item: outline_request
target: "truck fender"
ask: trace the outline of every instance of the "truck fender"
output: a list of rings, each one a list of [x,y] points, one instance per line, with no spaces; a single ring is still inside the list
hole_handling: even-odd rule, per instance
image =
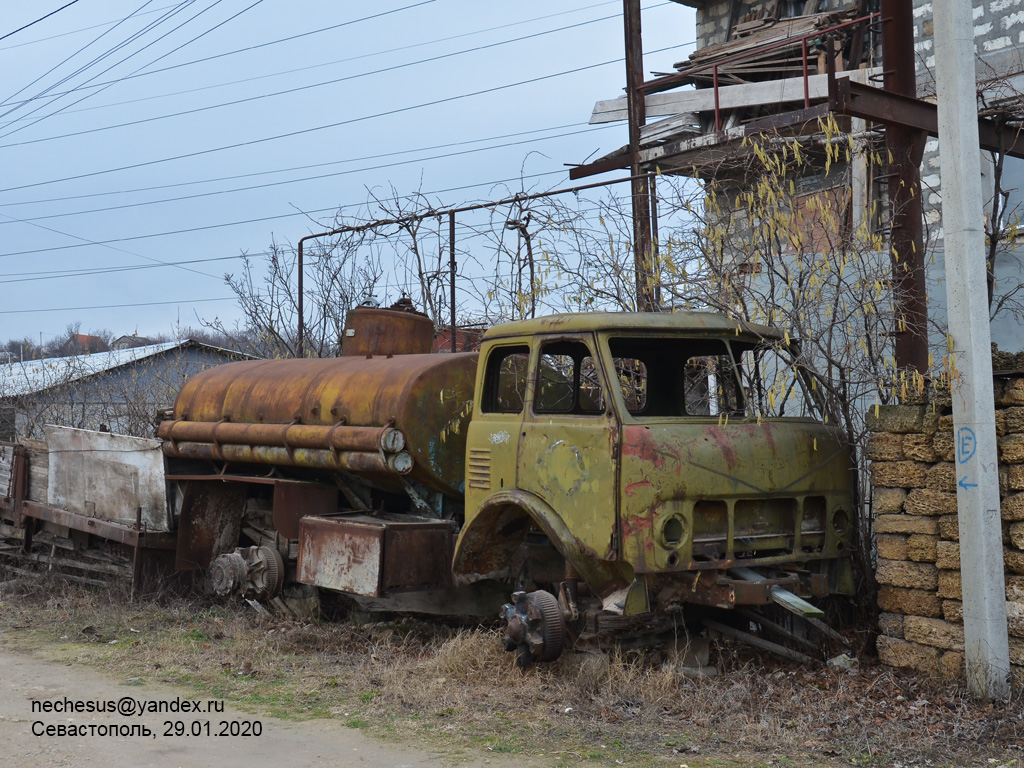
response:
[[[594,594],[602,599],[627,591],[635,579],[629,564],[601,560],[578,541],[558,513],[542,499],[533,494],[518,489],[495,493],[480,505],[464,527],[456,544],[452,569],[455,583],[461,585],[484,579],[507,576],[505,571],[532,524],[540,528],[568,563],[586,583]]]

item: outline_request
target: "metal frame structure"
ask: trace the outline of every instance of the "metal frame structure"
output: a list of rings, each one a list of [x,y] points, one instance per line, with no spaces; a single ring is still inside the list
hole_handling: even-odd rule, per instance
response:
[[[916,97],[912,6],[904,0],[881,0],[881,13],[868,14],[815,33],[815,38],[855,26],[861,41],[866,27],[877,24],[882,29],[883,87],[879,89],[836,76],[834,58],[827,56],[828,100],[812,107],[809,92],[808,35],[796,38],[800,45],[804,86],[804,107],[745,124],[740,131],[723,131],[719,97],[719,67],[794,43],[790,39],[644,82],[638,71],[643,62],[638,0],[624,0],[629,138],[627,152],[573,168],[569,173],[572,180],[629,167],[634,178],[657,163],[641,160],[640,130],[645,123],[645,95],[668,91],[710,70],[715,97],[715,134],[722,143],[768,131],[797,129],[829,114],[859,118],[886,126],[886,147],[891,157],[891,169],[885,176],[892,215],[890,245],[896,304],[894,335],[896,367],[923,373],[928,371],[927,312],[921,203],[920,166],[926,135],[938,136],[937,106]],[[1024,157],[1024,143],[1018,132],[989,119],[979,119],[980,147],[1015,157]],[[649,234],[650,203],[634,189],[633,210],[637,258],[651,248],[643,238],[646,225]],[[637,260],[637,280],[640,288],[643,264]],[[664,145],[665,155],[673,152],[673,141]]]

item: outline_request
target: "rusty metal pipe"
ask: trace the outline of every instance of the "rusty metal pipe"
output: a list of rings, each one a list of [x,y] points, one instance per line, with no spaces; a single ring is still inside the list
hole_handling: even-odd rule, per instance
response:
[[[451,338],[451,352],[457,352],[456,297],[456,273],[457,269],[456,260],[456,246],[455,242],[456,230],[456,216],[454,210],[449,213],[449,260],[450,282],[450,316]]]
[[[896,368],[928,373],[928,319],[920,171],[926,136],[924,132],[903,126],[891,125],[885,128],[886,146],[892,157],[891,169],[893,173],[888,183],[891,212],[890,252],[894,286],[895,326],[893,330]],[[917,96],[915,67],[913,11],[910,4],[896,0],[882,0],[882,52],[885,90],[910,97]]]
[[[414,462],[410,453],[402,451],[387,457],[378,452],[346,451],[301,448],[292,450],[276,446],[266,446],[185,442],[171,443],[164,444],[165,455],[191,459],[235,462],[334,470],[344,470],[357,473],[382,475],[407,474],[412,470]]]
[[[399,430],[387,427],[380,428],[343,425],[330,426],[298,424],[263,424],[220,422],[200,422],[180,420],[162,423],[158,431],[158,436],[165,440],[204,443],[294,448],[300,448],[394,453],[403,449],[406,445],[404,434]]]

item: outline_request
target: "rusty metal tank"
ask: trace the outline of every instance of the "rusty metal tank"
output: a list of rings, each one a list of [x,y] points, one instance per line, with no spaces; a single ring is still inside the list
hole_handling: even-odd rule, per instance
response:
[[[356,471],[387,487],[400,487],[399,477],[404,474],[432,490],[459,497],[464,490],[465,430],[471,414],[477,359],[477,353],[382,355],[321,359],[293,359],[239,362],[221,365],[198,374],[184,385],[175,402],[174,419],[161,424],[159,431],[167,455],[187,458]]]
[[[411,300],[404,297],[387,309],[364,305],[350,310],[346,316],[346,324],[342,346],[342,356],[391,355],[424,354],[431,352],[435,329],[433,323],[428,316],[416,310]]]

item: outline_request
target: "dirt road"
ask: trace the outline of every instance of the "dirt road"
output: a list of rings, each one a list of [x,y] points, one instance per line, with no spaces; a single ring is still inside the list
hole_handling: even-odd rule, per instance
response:
[[[74,768],[111,765],[234,768],[264,766],[303,768],[307,766],[405,768],[425,768],[450,764],[437,756],[368,739],[359,731],[332,721],[291,722],[248,714],[224,705],[221,713],[215,703],[167,688],[106,679],[88,669],[0,652],[0,766],[48,766]],[[460,761],[459,766],[498,768],[510,764],[497,757]],[[213,712],[182,712],[181,701],[196,701]]]

